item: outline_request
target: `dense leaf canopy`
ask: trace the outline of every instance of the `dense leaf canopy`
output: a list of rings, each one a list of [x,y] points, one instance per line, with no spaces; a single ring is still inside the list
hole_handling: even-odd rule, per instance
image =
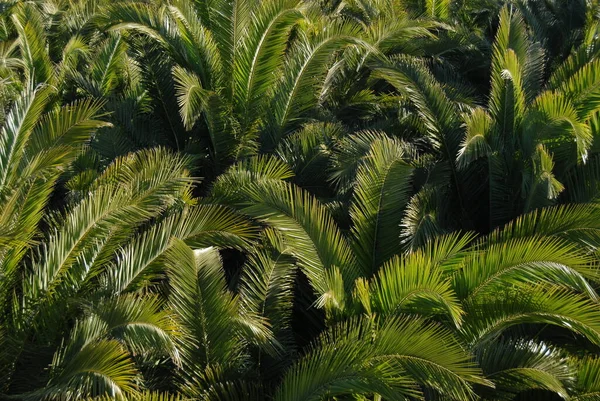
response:
[[[593,0],[6,0],[0,2],[0,399],[31,401],[120,400],[143,401],[221,401],[600,400],[600,2]]]

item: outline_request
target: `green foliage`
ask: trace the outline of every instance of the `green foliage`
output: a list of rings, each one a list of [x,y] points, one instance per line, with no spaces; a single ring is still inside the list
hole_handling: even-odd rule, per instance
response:
[[[0,3],[0,400],[258,401],[516,400],[529,399],[597,400],[600,393],[600,309],[599,305],[600,193],[600,7],[595,0],[493,0],[37,0]]]

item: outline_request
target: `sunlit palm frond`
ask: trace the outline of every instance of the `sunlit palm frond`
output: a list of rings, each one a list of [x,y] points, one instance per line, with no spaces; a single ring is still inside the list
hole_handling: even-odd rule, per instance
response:
[[[598,344],[600,340],[600,327],[597,323],[600,312],[596,303],[585,296],[551,285],[534,285],[526,288],[514,289],[506,289],[500,292],[476,299],[468,304],[464,304],[466,314],[462,328],[464,339],[477,348],[489,346],[505,331],[512,327],[524,324],[545,324],[562,328],[583,336],[593,343]]]
[[[567,388],[571,385],[573,373],[568,364],[566,354],[559,349],[541,342],[507,339],[495,342],[489,347],[478,350],[477,358],[483,369],[487,378],[494,383],[495,389],[487,391],[493,399],[504,400],[512,400],[515,395],[528,390],[537,389],[547,390],[555,393],[566,400],[568,396]]]
[[[439,326],[418,319],[394,318],[377,324],[372,321],[356,319],[338,325],[323,334],[296,366],[288,371],[275,396],[275,400],[317,400],[326,394],[332,395],[353,392],[363,394],[372,392],[379,393],[387,399],[400,400],[419,395],[417,384],[433,388],[440,393],[453,399],[471,399],[474,395],[469,383],[475,382],[483,384],[489,383],[482,379],[479,372],[452,334]]]
[[[391,139],[383,139],[372,142],[369,152],[358,167],[352,203],[349,211],[353,224],[352,232],[353,240],[352,244],[360,264],[361,269],[368,275],[374,273],[382,263],[398,252],[401,233],[402,211],[408,201],[412,189],[411,176],[414,168],[409,164],[412,157],[411,148],[399,141]]]

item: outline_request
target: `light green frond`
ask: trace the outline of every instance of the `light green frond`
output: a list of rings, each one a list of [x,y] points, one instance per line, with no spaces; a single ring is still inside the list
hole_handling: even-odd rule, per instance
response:
[[[291,321],[296,262],[282,236],[274,231],[267,230],[262,238],[263,246],[250,254],[241,274],[239,292],[240,301],[243,308],[256,315],[267,319],[276,337],[288,342],[291,340],[288,338]]]
[[[455,105],[448,97],[439,82],[435,79],[422,60],[409,57],[400,57],[394,60],[393,64],[376,66],[372,76],[388,81],[400,93],[410,101],[416,109],[426,130],[425,134],[431,141],[433,146],[447,154],[453,160],[458,150],[460,139],[458,111]]]
[[[553,171],[554,165],[554,161],[551,155],[543,145],[539,145],[532,159],[533,168],[530,174],[525,175],[526,178],[523,184],[523,193],[527,195],[524,208],[526,212],[548,205],[552,201],[556,200],[565,187],[556,177]]]
[[[93,396],[99,396],[106,395],[115,399],[122,399],[125,394],[135,392],[137,388],[138,373],[133,362],[120,343],[115,340],[102,340],[87,344],[82,348],[71,358],[61,361],[60,365],[52,366],[52,376],[47,387],[22,398],[30,400],[51,399],[62,399],[72,401]]]
[[[300,10],[295,7],[296,1],[263,1],[253,14],[252,22],[249,27],[240,44],[237,56],[233,59],[234,100],[236,109],[241,115],[240,117],[243,131],[252,130],[255,121],[262,114],[267,103],[267,95],[275,81],[282,66],[285,52],[291,30],[303,16]]]
[[[357,171],[361,161],[368,153],[371,148],[372,143],[385,140],[387,136],[385,133],[371,130],[364,130],[351,135],[343,135],[343,131],[339,133],[340,139],[336,145],[331,159],[330,180],[341,192],[347,192],[352,190],[354,186]],[[337,131],[342,131],[338,127]]]
[[[404,245],[405,249],[412,250],[422,247],[430,240],[440,235],[448,233],[443,227],[440,220],[443,216],[442,201],[443,197],[443,193],[435,187],[429,186],[425,186],[421,190],[411,197],[407,205],[401,224],[402,231],[401,236],[401,243]]]
[[[397,315],[403,313],[415,313],[423,315],[447,314],[456,325],[460,325],[462,310],[451,284],[443,269],[432,257],[438,256],[418,251],[401,258],[397,256],[385,263],[379,272],[368,285],[370,289],[370,304],[367,311],[383,315]]]
[[[213,153],[216,158],[225,160],[228,157],[232,155],[237,143],[236,132],[233,128],[228,117],[230,110],[217,93],[203,88],[201,81],[198,76],[178,66],[173,69],[173,75],[175,82],[175,90],[179,107],[180,114],[183,120],[184,125],[187,130],[191,130],[196,122],[203,116],[208,126],[213,148]]]
[[[586,119],[590,117],[600,109],[600,81],[597,72],[600,67],[600,61],[595,59],[584,66],[567,81],[562,84],[559,90],[572,100],[578,112],[578,116],[582,119]]]
[[[450,11],[452,0],[425,0],[425,5],[426,15],[431,18],[440,20],[444,20],[448,19],[450,15]]]
[[[523,140],[526,151],[534,151],[531,142],[533,138],[537,138],[562,160],[566,160],[576,155],[579,160],[586,162],[593,139],[592,132],[587,124],[580,119],[574,106],[569,99],[560,93],[552,92],[545,92],[536,98],[531,108],[524,118],[524,136]],[[576,144],[575,150],[570,144]]]
[[[179,357],[172,338],[177,335],[177,328],[171,317],[171,312],[162,307],[162,300],[157,296],[148,296],[127,295],[103,301],[97,305],[92,306],[90,312],[92,316],[96,316],[106,324],[107,335],[124,343],[133,355],[145,354],[169,355],[177,364]]]
[[[19,35],[19,43],[21,51],[21,55],[26,69],[26,76],[28,81],[35,85],[51,82],[54,74],[53,65],[50,59],[47,48],[47,40],[45,26],[45,22],[42,15],[34,6],[23,3],[18,7],[16,7],[16,12],[12,14],[12,21]]]
[[[503,55],[499,55],[492,72],[492,84],[489,107],[492,116],[496,122],[499,132],[497,142],[509,144],[509,146],[514,146],[519,127],[524,115],[526,103],[523,88],[521,65],[516,53],[511,49],[508,49]]]
[[[493,151],[494,145],[491,141],[493,122],[491,117],[484,108],[477,108],[469,115],[465,115],[465,136],[459,150],[457,157],[458,166],[464,168],[476,160],[489,156]]]
[[[235,367],[242,363],[246,357],[239,336],[239,325],[237,321],[237,303],[232,294],[227,291],[221,258],[217,249],[212,247],[193,250],[180,240],[175,240],[169,252],[167,260],[171,291],[169,297],[171,307],[181,328],[182,333],[178,343],[182,355],[183,369],[179,374],[190,380],[196,377],[210,365]]]
[[[291,254],[298,259],[300,267],[309,279],[317,295],[322,296],[331,290],[327,284],[326,275],[329,270],[338,267],[344,280],[344,285],[347,289],[359,275],[354,257],[348,244],[334,221],[323,205],[307,192],[289,183],[272,180],[261,180],[241,188],[239,194],[243,196],[231,200],[242,213],[269,225],[282,233],[289,245]],[[335,304],[344,305],[344,300],[336,300]]]
[[[211,92],[203,89],[200,80],[193,74],[178,66],[173,69],[173,74],[176,84],[176,90],[181,116],[186,129],[190,130],[200,117],[206,106],[207,99],[211,94]]]
[[[101,110],[106,102],[89,99],[83,99],[54,110],[44,116],[34,130],[27,146],[27,152],[32,155],[36,154],[44,150],[58,146],[64,145],[71,146],[76,149],[83,143],[90,138],[90,135],[100,128],[110,126],[110,123],[101,121],[103,114]]]
[[[223,44],[215,35],[215,31],[211,30],[199,20],[192,2],[186,1],[179,1],[165,7],[175,24],[177,31],[173,32],[163,30],[163,36],[169,45],[168,49],[181,66],[193,71],[201,80],[203,88],[216,90],[225,84],[224,79],[227,71],[223,68],[228,59],[224,59],[220,49]],[[229,7],[236,2],[228,2]]]
[[[597,217],[598,205],[593,204],[572,204],[543,208],[523,215],[503,227],[496,230],[489,235],[485,242],[490,243],[503,242],[512,239],[531,237],[536,235],[560,238],[580,247],[594,251],[600,246],[598,239],[600,228]]]
[[[576,371],[576,377],[575,390],[571,400],[578,401],[596,401],[600,399],[600,359],[591,356],[581,359],[573,358],[570,363]]]
[[[275,87],[271,108],[274,118],[270,141],[276,146],[281,138],[293,127],[293,123],[304,116],[302,115],[316,105],[318,100],[315,94],[320,92],[315,88],[319,88],[323,81],[327,72],[326,67],[330,64],[332,54],[351,45],[360,45],[361,41],[357,38],[360,30],[360,26],[349,23],[329,25],[327,30],[313,38],[309,38],[306,33],[302,32],[302,36],[291,49],[286,62],[282,79]]]
[[[560,327],[585,337],[594,344],[600,344],[600,327],[598,323],[600,316],[600,310],[597,303],[582,295],[551,285],[534,285],[526,288],[522,286],[518,289],[507,289],[475,300],[468,304],[464,304],[466,313],[462,327],[464,337],[467,342],[478,348],[492,346],[494,340],[505,331],[512,327],[524,324],[544,324]]]
[[[173,394],[161,392],[153,391],[143,391],[143,392],[128,394],[123,397],[123,401],[192,401],[192,399],[185,397],[180,394]],[[85,401],[112,401],[115,399],[108,396],[104,396],[102,397],[97,397],[91,398]]]
[[[498,125],[500,141],[509,144],[513,144],[519,125],[524,113],[526,102],[525,79],[524,72],[528,59],[529,41],[523,20],[519,14],[507,6],[502,9],[499,26],[496,36],[493,49],[491,88],[489,105],[490,113]]]
[[[363,159],[358,168],[352,203],[350,209],[350,215],[353,223],[352,232],[353,241],[352,245],[358,260],[361,269],[367,276],[376,272],[380,265],[393,255],[398,253],[400,245],[402,211],[408,202],[412,186],[412,179],[413,168],[410,164],[412,157],[412,152],[408,145],[396,140],[387,138],[374,141],[368,153]]]
[[[224,173],[217,177],[211,188],[211,197],[217,201],[223,200],[232,203],[236,201],[242,201],[245,195],[242,189],[258,181],[267,180],[272,180],[276,181],[285,180],[295,176],[289,165],[279,158],[267,155],[262,155],[245,159],[233,165]]]
[[[235,60],[239,57],[243,47],[242,42],[251,24],[253,13],[256,9],[260,7],[260,3],[256,0],[236,0],[232,1],[222,0],[212,0],[207,4],[208,20],[203,21],[204,26],[209,27],[217,46],[223,65],[223,72],[234,71]],[[225,76],[225,82],[228,87],[224,89],[229,99],[234,93],[235,85],[233,75]]]
[[[40,118],[48,100],[49,93],[49,89],[45,88],[35,88],[30,84],[16,101],[7,116],[0,132],[0,191],[5,190],[5,186],[15,178],[12,176],[16,171],[24,154],[27,144],[34,129]]]
[[[567,362],[566,354],[559,349],[547,344],[540,342],[509,339],[496,341],[491,346],[479,349],[476,356],[485,373],[486,377],[494,383],[495,388],[489,391],[490,398],[501,400],[513,400],[516,394],[529,390],[538,389],[547,390],[555,393],[565,400],[569,398],[566,387],[570,385],[573,378],[573,373]]]
[[[480,299],[510,286],[519,285],[519,286],[544,282],[581,292],[593,299],[598,299],[597,293],[586,279],[598,277],[594,259],[567,243],[559,239],[535,237],[517,239],[473,249],[464,260],[462,269],[454,277],[454,287],[461,298]]]
[[[256,231],[245,218],[224,207],[215,205],[204,205],[187,209],[166,219],[159,223],[127,245],[118,255],[117,263],[108,270],[105,277],[105,281],[110,291],[118,293],[140,289],[164,275],[164,259],[166,254],[176,241],[183,241],[192,247],[201,247],[216,246],[225,248],[229,247],[243,249],[256,235]]]
[[[323,334],[300,361],[288,371],[274,397],[276,401],[309,400],[320,400],[325,395],[338,395],[378,393],[391,400],[403,400],[407,398],[421,396],[416,384],[434,389],[450,399],[465,400],[475,398],[470,383],[475,382],[483,384],[489,383],[481,378],[479,371],[451,333],[437,325],[417,319],[395,318],[376,323],[367,319],[354,319],[338,325]]]

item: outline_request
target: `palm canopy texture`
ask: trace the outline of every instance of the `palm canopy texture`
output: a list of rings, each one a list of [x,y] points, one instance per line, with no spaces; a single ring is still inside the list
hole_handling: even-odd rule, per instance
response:
[[[45,0],[3,2],[0,12],[0,398],[11,400],[301,400],[597,400],[600,393],[599,207],[600,7],[595,1],[391,0],[305,1],[285,0],[149,0],[145,1]]]

